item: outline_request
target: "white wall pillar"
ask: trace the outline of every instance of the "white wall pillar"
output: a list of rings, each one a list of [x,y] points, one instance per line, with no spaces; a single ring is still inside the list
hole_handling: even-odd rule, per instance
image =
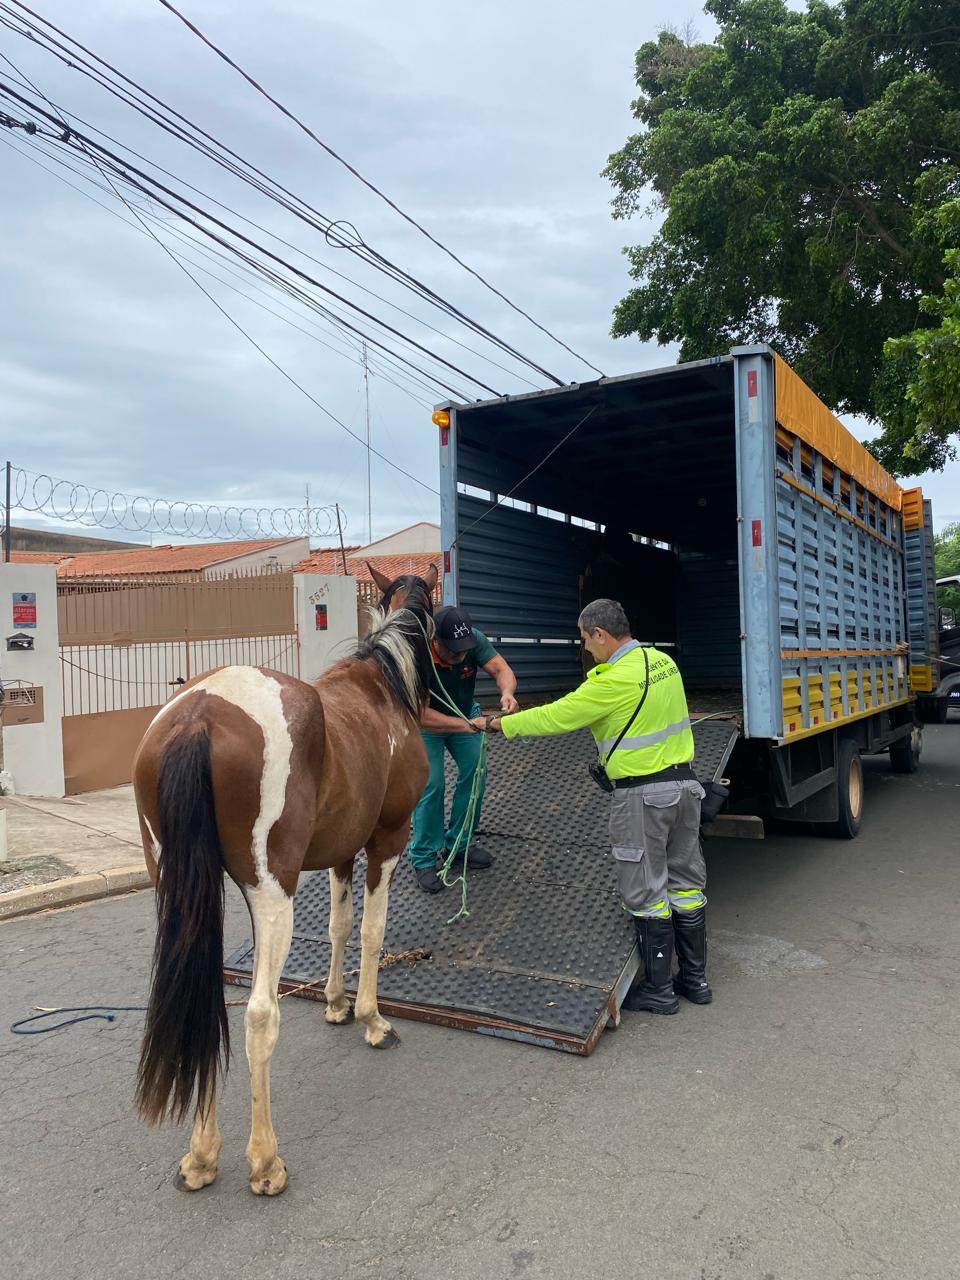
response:
[[[18,725],[12,722],[17,716],[16,706],[8,701],[3,718],[4,766],[12,776],[16,791],[20,794],[53,797],[64,796],[62,721],[63,716],[57,602],[56,566],[27,563],[0,563],[0,678],[9,693],[18,687],[18,682],[42,689],[43,719],[40,723]],[[33,638],[33,650],[8,649],[8,638],[19,633]],[[23,621],[33,617],[33,601],[17,598],[35,595],[35,627]],[[21,620],[14,622],[15,604]]]
[[[309,683],[315,681],[333,663],[346,656],[357,641],[357,606],[356,579],[351,576],[308,574],[294,574],[297,626],[300,645],[300,678]]]

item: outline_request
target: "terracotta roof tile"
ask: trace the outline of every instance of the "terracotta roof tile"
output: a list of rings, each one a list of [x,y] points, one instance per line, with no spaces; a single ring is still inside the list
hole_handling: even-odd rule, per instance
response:
[[[11,550],[10,563],[31,563],[56,564],[62,560],[70,558],[70,553],[62,551],[25,551]]]
[[[392,579],[405,574],[413,574],[423,577],[431,565],[440,566],[441,552],[385,556],[351,556],[351,551],[347,549],[348,574],[357,578],[358,582],[368,582],[373,581],[366,567],[366,560],[381,573]],[[327,574],[343,576],[342,559],[339,548],[334,551],[327,549],[317,551],[294,567],[294,572]]]
[[[109,574],[156,574],[197,571],[249,554],[285,545],[300,539],[276,538],[230,542],[167,546],[110,552],[83,553],[67,558],[58,567],[58,577],[91,577]]]

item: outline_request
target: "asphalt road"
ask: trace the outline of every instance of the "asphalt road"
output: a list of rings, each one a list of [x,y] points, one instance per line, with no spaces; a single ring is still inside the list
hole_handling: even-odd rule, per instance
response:
[[[287,1000],[273,1072],[274,1117],[292,1184],[277,1200],[255,1199],[247,1189],[244,1156],[249,1112],[240,1009],[231,1011],[237,1055],[220,1111],[224,1143],[218,1183],[193,1196],[177,1193],[171,1181],[188,1136],[182,1129],[147,1130],[134,1117],[130,1098],[142,1020],[136,1013],[32,1039],[9,1036],[5,1026],[37,1004],[142,1003],[152,943],[152,895],[145,893],[0,925],[0,1147],[4,1177],[0,1213],[1,1269],[16,1280],[150,1280],[187,1274],[245,1280],[273,1277],[382,1277],[386,1280],[652,1278],[668,1280],[864,1280],[868,1277],[954,1277],[960,1270],[960,1037],[958,898],[960,847],[960,721],[927,731],[921,773],[897,777],[883,760],[869,761],[865,828],[854,844],[779,833],[762,844],[715,842],[710,847],[713,1005],[670,1018],[630,1015],[587,1059],[409,1022],[398,1024],[404,1044],[391,1054],[369,1052],[356,1029],[328,1029],[316,1004]],[[234,946],[249,930],[241,903],[231,900],[227,942]]]

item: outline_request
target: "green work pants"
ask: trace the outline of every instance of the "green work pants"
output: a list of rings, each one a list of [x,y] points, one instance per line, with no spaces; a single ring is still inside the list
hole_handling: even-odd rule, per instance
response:
[[[428,755],[430,774],[426,788],[413,815],[411,842],[409,848],[410,859],[415,867],[434,866],[442,849],[452,849],[462,830],[476,773],[480,766],[483,735],[479,733],[440,733],[421,730],[421,735]],[[458,778],[454,793],[449,825],[445,828],[445,751],[449,752],[458,767]],[[474,818],[478,822],[486,780],[484,776],[480,781],[480,788]],[[470,716],[480,715],[480,708],[475,706]]]

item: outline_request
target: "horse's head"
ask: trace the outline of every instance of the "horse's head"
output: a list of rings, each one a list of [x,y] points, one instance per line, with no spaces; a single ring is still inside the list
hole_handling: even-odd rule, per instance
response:
[[[379,607],[386,615],[400,609],[420,607],[425,609],[427,613],[432,614],[432,596],[438,582],[439,572],[436,565],[431,565],[423,578],[413,574],[401,575],[391,580],[367,563],[367,567],[375,584],[381,592]]]
[[[372,576],[383,594],[379,608],[374,612],[374,628],[358,645],[354,655],[361,659],[372,659],[380,669],[394,694],[412,715],[418,717],[427,698],[433,669],[431,646],[434,630],[432,593],[438,578],[437,566],[431,566],[425,579],[413,574],[401,576],[391,581],[368,565]]]

